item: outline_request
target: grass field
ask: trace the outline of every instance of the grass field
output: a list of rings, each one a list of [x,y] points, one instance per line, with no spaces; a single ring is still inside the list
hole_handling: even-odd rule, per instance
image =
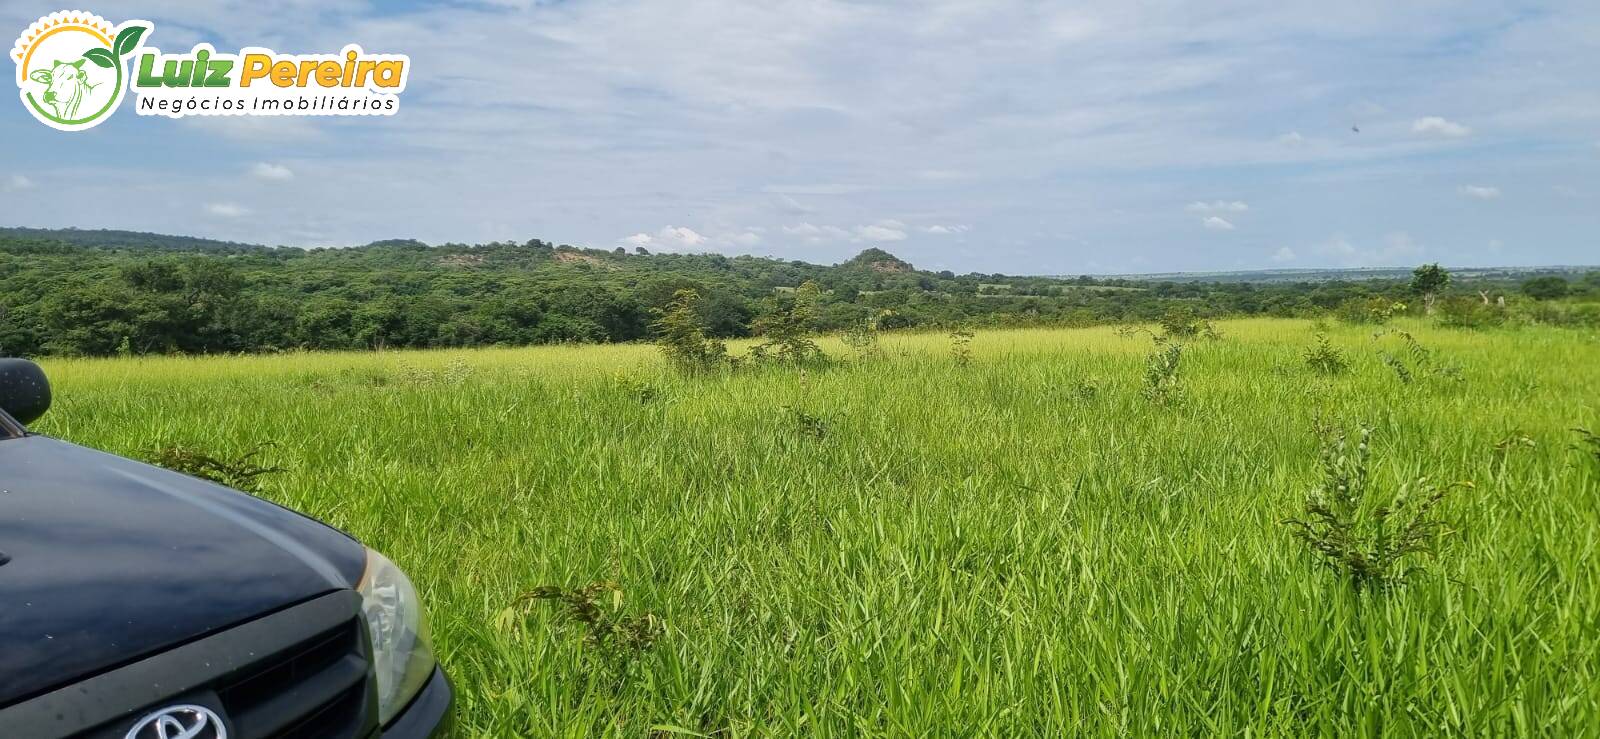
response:
[[[1182,401],[1156,404],[1141,393],[1150,339],[1098,329],[980,332],[963,367],[943,334],[884,336],[882,356],[810,371],[762,369],[700,379],[672,376],[651,346],[617,346],[219,358],[48,360],[59,401],[37,430],[137,458],[174,444],[230,455],[269,441],[262,495],[346,529],[406,567],[429,603],[437,649],[459,688],[459,720],[472,736],[708,734],[717,736],[1596,735],[1600,720],[1600,460],[1574,447],[1580,425],[1600,432],[1600,344],[1592,334],[1545,328],[1463,333],[1401,323],[1460,378],[1423,374],[1404,384],[1377,352],[1403,352],[1394,337],[1374,341],[1370,327],[1329,327],[1351,370],[1329,378],[1305,366],[1313,325],[1302,320],[1225,321],[1222,339],[1189,341],[1181,363]],[[1357,595],[1279,522],[1298,514],[1319,479],[1317,414],[1351,427],[1373,426],[1374,483],[1384,492],[1420,477],[1476,483],[1445,498],[1439,513],[1455,531],[1430,569],[1390,594]],[[556,602],[518,597],[544,584],[574,588],[611,580],[621,589],[595,596],[613,629],[600,646]]]

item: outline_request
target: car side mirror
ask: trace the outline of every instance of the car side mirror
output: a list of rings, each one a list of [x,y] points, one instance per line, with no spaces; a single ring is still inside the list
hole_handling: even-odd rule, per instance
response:
[[[22,359],[0,358],[0,409],[22,424],[29,424],[43,415],[51,405],[51,393],[48,380],[42,369],[35,363]]]

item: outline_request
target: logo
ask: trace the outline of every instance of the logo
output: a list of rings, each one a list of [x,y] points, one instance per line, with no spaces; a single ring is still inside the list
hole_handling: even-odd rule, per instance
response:
[[[152,25],[145,21],[131,20],[114,27],[100,16],[80,11],[60,11],[38,19],[18,38],[12,51],[22,103],[42,123],[63,131],[85,130],[99,124],[118,108],[126,89],[124,59],[135,52]]]
[[[394,115],[410,72],[409,56],[397,54],[370,54],[353,42],[330,54],[281,54],[262,47],[245,47],[234,53],[221,52],[208,43],[197,44],[187,53],[166,54],[156,47],[140,47],[155,26],[146,20],[131,20],[114,27],[99,16],[82,11],[60,11],[36,20],[18,39],[13,50],[22,102],[38,120],[62,131],[80,131],[94,126],[115,112],[128,90],[136,94],[135,111],[140,115],[173,117],[224,115]]]
[[[227,739],[227,732],[219,716],[208,708],[197,705],[177,705],[167,707],[145,716],[125,735],[125,739]]]

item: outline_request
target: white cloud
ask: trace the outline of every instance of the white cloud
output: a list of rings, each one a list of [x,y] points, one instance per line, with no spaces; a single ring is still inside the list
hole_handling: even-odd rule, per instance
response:
[[[743,247],[751,247],[761,244],[763,239],[760,234],[750,230],[747,230],[742,232],[726,237],[726,242]]]
[[[1296,259],[1296,253],[1289,247],[1285,246],[1280,248],[1272,254],[1271,259],[1273,262],[1282,263],[1290,262]]]
[[[1306,138],[1297,131],[1292,131],[1276,137],[1276,142],[1284,146],[1295,147],[1303,146],[1307,142]]]
[[[1230,231],[1235,229],[1235,225],[1223,218],[1216,216],[1208,216],[1201,221],[1203,227],[1209,230]]]
[[[907,226],[898,220],[888,219],[869,224],[858,225],[848,229],[829,225],[819,225],[807,222],[783,227],[782,231],[786,234],[799,237],[808,242],[816,244],[830,243],[850,243],[899,241],[908,239]]]
[[[939,224],[934,224],[923,229],[926,233],[937,235],[948,235],[964,233],[969,230],[969,226],[962,224],[943,225]]]
[[[6,191],[18,191],[31,189],[35,187],[34,182],[29,178],[21,174],[13,174],[6,178],[3,189]]]
[[[710,245],[711,239],[688,227],[668,225],[658,230],[654,235],[644,232],[640,232],[619,239],[617,243],[635,247],[648,247],[670,251],[686,250]],[[729,243],[741,243],[736,238]]]
[[[206,204],[205,208],[207,212],[213,215],[225,218],[236,218],[244,216],[250,213],[249,209],[235,203],[227,202]]]
[[[809,241],[816,242],[827,240],[848,240],[852,237],[849,231],[832,226],[821,226],[807,222],[791,226],[783,226],[782,231],[787,234],[801,237]]]
[[[1465,137],[1471,133],[1471,129],[1464,125],[1436,116],[1428,116],[1414,120],[1411,129],[1413,133],[1449,138]]]
[[[251,174],[260,179],[272,181],[286,181],[294,178],[294,172],[286,166],[265,162],[258,162],[251,167]]]
[[[694,247],[704,244],[708,239],[691,228],[668,225],[659,230],[655,237],[659,242],[668,246],[679,247]]]
[[[1458,193],[1464,196],[1481,200],[1490,200],[1500,198],[1501,192],[1498,187],[1478,185],[1463,185],[1458,188]]]
[[[899,241],[907,238],[907,233],[903,230],[903,225],[895,221],[884,222],[886,223],[857,226],[854,231],[859,240],[870,241]]]
[[[804,222],[793,226],[784,226],[784,234],[788,234],[794,237],[801,237],[812,241],[835,237],[850,237],[850,232],[830,226],[817,226],[811,222]]]
[[[1226,201],[1218,200],[1210,202],[1193,202],[1186,206],[1186,210],[1192,213],[1239,213],[1249,211],[1249,205],[1243,201]]]

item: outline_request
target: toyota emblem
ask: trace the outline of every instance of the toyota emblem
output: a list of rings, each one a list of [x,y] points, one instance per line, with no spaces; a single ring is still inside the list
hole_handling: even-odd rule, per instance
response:
[[[128,731],[124,739],[227,739],[227,732],[219,716],[213,711],[203,706],[187,704],[166,707],[145,716]]]

